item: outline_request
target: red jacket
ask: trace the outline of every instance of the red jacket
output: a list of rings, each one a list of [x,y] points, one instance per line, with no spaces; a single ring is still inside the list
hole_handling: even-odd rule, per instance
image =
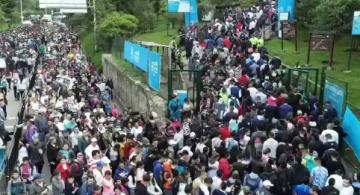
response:
[[[230,138],[231,137],[231,133],[229,128],[226,126],[222,127],[221,127],[219,131],[220,135],[221,135],[221,139],[224,140],[227,138]]]
[[[225,38],[223,42],[224,46],[228,48],[229,50],[231,47],[231,42],[229,38]]]
[[[61,177],[61,179],[65,182],[66,182],[70,174],[70,166],[71,165],[67,164],[67,169],[65,169],[61,163],[59,163],[56,168],[56,170],[60,173]]]
[[[231,173],[231,168],[229,163],[227,159],[225,158],[221,158],[219,161],[219,171],[221,171],[222,175],[222,180],[226,180],[230,177]]]

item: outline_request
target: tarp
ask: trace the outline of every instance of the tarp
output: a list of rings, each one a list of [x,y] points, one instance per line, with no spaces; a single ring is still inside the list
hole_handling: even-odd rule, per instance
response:
[[[168,12],[171,13],[185,13],[190,12],[190,0],[168,0]]]
[[[352,29],[352,35],[360,35],[360,11],[355,11],[354,14]]]
[[[342,126],[344,130],[348,135],[347,135],[345,140],[351,148],[355,154],[358,160],[360,160],[360,143],[359,139],[360,135],[360,122],[358,119],[348,106],[347,105],[346,110],[344,116],[343,124]]]
[[[346,93],[346,89],[338,85],[327,80],[326,80],[325,84],[324,95],[324,102],[329,101],[333,107],[334,107],[337,112],[339,118],[342,118],[343,111],[345,103]]]
[[[190,11],[189,13],[185,13],[185,23],[187,27],[193,24],[199,23],[198,22],[198,7],[197,0],[190,0]]]
[[[124,46],[124,59],[143,71],[147,72],[148,68],[148,59],[149,51],[147,48],[140,46],[142,45],[132,43],[128,41],[125,41]]]

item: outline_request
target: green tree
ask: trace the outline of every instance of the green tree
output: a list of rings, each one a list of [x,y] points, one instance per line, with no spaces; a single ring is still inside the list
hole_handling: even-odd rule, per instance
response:
[[[111,44],[110,44],[114,37],[117,35],[128,37],[129,36],[137,30],[139,21],[138,20],[135,16],[127,14],[120,12],[112,12],[108,14],[100,21],[99,29],[100,35],[99,33],[100,39],[97,40],[105,40],[100,43],[102,48],[107,51],[111,50],[110,49]]]
[[[314,21],[313,29],[327,31],[334,30],[338,33],[350,30],[352,23],[352,18],[354,10],[359,9],[360,4],[360,0],[320,0],[320,3],[316,6],[315,11],[316,13]]]

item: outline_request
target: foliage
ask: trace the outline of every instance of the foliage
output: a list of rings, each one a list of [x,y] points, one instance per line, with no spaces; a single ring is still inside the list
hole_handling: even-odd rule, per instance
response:
[[[118,34],[123,35],[129,35],[134,32],[135,32],[138,26],[138,19],[134,16],[129,14],[125,14],[121,12],[112,12],[108,14],[100,21],[100,31],[101,31],[105,37],[107,37],[111,38]]]
[[[332,30],[336,29],[338,32],[342,32],[346,30],[350,29],[352,22],[352,18],[353,12],[360,4],[358,0],[320,0],[320,3],[316,7],[315,11],[316,9],[315,24],[317,29],[324,30]]]
[[[312,0],[310,1],[304,0],[300,1],[299,0],[296,4],[297,8],[296,16],[299,24],[307,29],[309,29],[314,25],[314,21],[316,14],[316,7],[319,3],[320,0]]]
[[[353,12],[360,8],[360,0],[313,0],[309,1],[305,0],[302,0],[297,2],[297,17],[300,24],[304,27],[308,29],[321,30],[326,31],[335,30],[339,33],[342,32],[347,31],[351,28]]]

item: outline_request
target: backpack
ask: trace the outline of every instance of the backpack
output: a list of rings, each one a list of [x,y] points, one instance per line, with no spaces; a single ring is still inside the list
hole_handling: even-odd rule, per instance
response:
[[[260,180],[262,180],[258,177],[256,178],[252,178],[248,175],[246,175],[245,178],[245,185],[249,187],[251,191],[255,191],[259,186],[260,184]]]
[[[11,195],[14,195],[25,194],[24,184],[20,182],[13,183],[15,182],[11,181],[11,190],[10,188]]]

